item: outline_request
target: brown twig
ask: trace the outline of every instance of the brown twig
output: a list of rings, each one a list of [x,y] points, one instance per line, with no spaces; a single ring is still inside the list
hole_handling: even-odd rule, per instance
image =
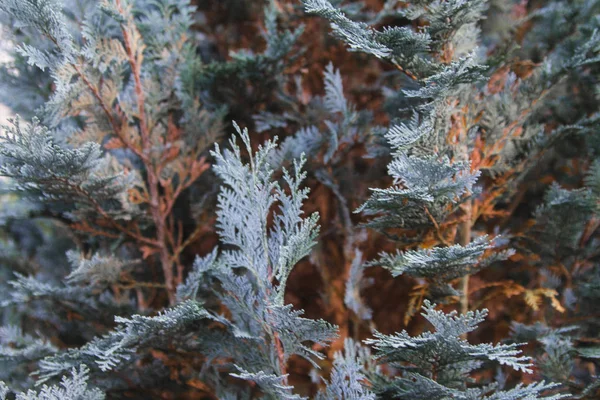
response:
[[[93,85],[81,69],[75,64],[71,64],[77,73],[96,99],[104,112],[115,134],[122,141],[125,146],[142,159],[146,158],[141,150],[127,139],[122,130],[122,124],[120,127],[102,97],[98,88]]]
[[[132,39],[128,30],[125,25],[121,25],[124,44],[134,81],[134,88],[136,95],[140,134],[142,145],[143,160],[147,175],[149,194],[149,204],[151,213],[156,229],[156,239],[158,243],[159,253],[170,304],[174,304],[176,300],[175,295],[175,285],[173,273],[173,264],[171,255],[166,240],[167,229],[166,228],[166,215],[161,208],[161,199],[159,187],[160,183],[156,168],[152,160],[151,154],[152,143],[145,110],[145,96],[141,76],[141,62],[136,57],[133,47]],[[122,8],[120,0],[115,1],[118,10],[123,15],[125,14]]]
[[[156,241],[140,235],[124,227],[111,217],[92,195],[78,185],[73,184],[66,179],[54,176],[52,179],[67,186],[72,190],[84,197],[88,201],[89,201],[94,208],[113,228],[134,239],[151,246],[155,246],[158,244]],[[49,179],[44,181],[51,181]]]
[[[424,208],[425,212],[431,221],[434,226],[436,231],[436,235],[440,241],[441,242],[445,245],[447,246],[451,246],[451,242],[450,244],[443,236],[439,225],[433,216],[430,212],[427,206],[424,206]]]

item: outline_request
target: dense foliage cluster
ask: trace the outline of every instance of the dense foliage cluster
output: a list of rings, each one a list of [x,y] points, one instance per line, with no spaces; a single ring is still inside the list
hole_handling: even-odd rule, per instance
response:
[[[0,400],[150,399],[549,399],[600,397],[600,314],[600,81],[600,0],[204,0],[0,0],[0,22],[7,61],[0,65],[0,99],[15,115],[0,133]]]

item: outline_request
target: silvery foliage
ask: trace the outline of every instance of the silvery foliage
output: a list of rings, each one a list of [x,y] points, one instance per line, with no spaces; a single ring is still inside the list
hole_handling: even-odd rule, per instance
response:
[[[412,19],[425,19],[430,23],[418,32],[408,28],[389,27],[380,32],[363,23],[352,21],[339,9],[326,0],[308,0],[303,2],[307,12],[319,15],[330,21],[334,34],[342,38],[353,50],[369,53],[391,62],[412,76],[419,86],[415,89],[404,89],[403,96],[417,101],[410,119],[393,124],[385,135],[393,154],[393,158],[387,169],[395,183],[391,188],[372,188],[372,196],[355,211],[371,217],[367,225],[379,229],[401,228],[407,230],[427,230],[433,227],[475,190],[474,186],[480,173],[471,169],[471,163],[458,149],[448,145],[446,138],[449,127],[447,122],[453,110],[447,106],[447,99],[461,95],[465,88],[481,80],[488,67],[478,64],[478,57],[474,51],[454,52],[453,59],[445,63],[436,60],[432,54],[442,50],[444,46],[455,45],[454,40],[466,41],[466,36],[471,36],[471,49],[475,47],[478,32],[474,24],[480,20],[485,9],[485,1],[468,2],[460,0],[452,1],[412,2],[397,10],[405,17]],[[461,272],[456,277],[468,274],[470,266],[465,265],[453,271]],[[481,242],[485,238],[479,238],[473,246],[485,246]],[[446,255],[459,257],[460,252],[450,251]],[[435,275],[432,268],[430,276]]]
[[[443,289],[449,282],[466,274],[472,274],[493,262],[503,260],[514,254],[513,249],[501,252],[485,252],[494,248],[493,243],[488,240],[487,236],[480,236],[466,246],[456,245],[404,251],[397,251],[396,254],[382,253],[381,258],[367,263],[368,266],[380,266],[389,270],[394,277],[405,274],[417,279],[424,278],[433,284],[434,289]],[[450,293],[454,291],[448,286],[445,290]]]
[[[198,258],[186,281],[178,288],[179,299],[193,298],[210,288],[208,282],[219,281],[219,289],[213,289],[221,301],[229,310],[230,318],[215,316],[228,330],[199,345],[207,347],[209,360],[220,359],[234,377],[255,382],[263,392],[275,398],[301,398],[291,392],[293,388],[287,382],[287,374],[281,374],[290,356],[296,354],[309,360],[316,367],[315,359],[323,359],[323,355],[307,345],[309,341],[323,346],[337,336],[337,328],[323,321],[302,318],[302,311],[293,310],[291,306],[284,304],[285,286],[290,273],[299,260],[309,254],[318,233],[318,214],[303,217],[302,205],[309,191],[300,187],[305,175],[302,169],[304,158],[294,162],[293,172],[282,169],[282,179],[287,188],[274,179],[274,173],[269,162],[277,147],[275,141],[268,141],[253,152],[247,128],[243,130],[233,123],[250,160],[244,163],[242,151],[234,139],[229,140],[230,149],[223,150],[217,145],[212,154],[216,158],[215,171],[224,183],[218,196],[217,229],[223,249],[219,255],[216,249],[203,258]]]
[[[317,399],[322,400],[330,399],[353,400],[376,400],[375,394],[369,390],[367,386],[363,384],[366,380],[365,365],[367,369],[374,363],[368,349],[355,342],[351,339],[347,338],[344,342],[344,352],[337,352],[334,356],[334,360],[330,378],[328,382],[326,380],[326,388],[318,394]]]
[[[456,47],[457,41],[464,42],[468,38],[471,43],[470,49],[475,47],[475,41],[478,35],[478,29],[473,29],[487,7],[485,0],[468,1],[464,0],[421,2],[402,2],[404,7],[399,7],[395,11],[397,15],[413,20],[421,18],[430,23],[419,31],[404,27],[386,27],[382,30],[376,30],[366,23],[353,21],[339,8],[335,7],[330,0],[303,0],[306,12],[319,15],[329,20],[334,34],[348,44],[351,50],[367,53],[392,62],[413,73],[421,79],[438,74],[442,77],[457,76],[456,71],[464,68],[463,74],[470,70],[472,80],[479,79],[478,72],[486,69],[467,61],[475,56],[471,53],[457,53],[464,60],[453,65],[443,65],[431,59],[428,53],[440,50],[444,45],[450,43]]]
[[[0,102],[9,107],[13,113],[20,115],[28,120],[36,116],[42,116],[44,112],[44,104],[52,94],[52,85],[53,77],[46,72],[28,62],[28,52],[22,48],[21,44],[34,42],[31,38],[37,38],[37,25],[18,18],[25,13],[38,12],[35,2],[25,1],[19,3],[19,8],[14,7],[15,2],[5,2],[7,7],[15,11],[17,15],[10,13],[4,13],[0,15],[3,43],[2,48],[5,58],[0,66]],[[66,32],[69,32],[76,41],[81,41],[81,24],[97,5],[97,0],[65,0],[61,1],[36,2],[46,12],[55,13],[47,18],[48,23],[58,19],[65,23]],[[35,48],[43,52],[51,52],[54,45],[50,40],[35,40]],[[61,8],[63,12],[62,16],[58,15]]]
[[[479,386],[471,386],[470,375],[485,364],[492,362],[526,373],[533,373],[530,357],[523,356],[516,343],[494,345],[487,343],[473,345],[461,337],[476,329],[486,316],[487,310],[477,311],[458,316],[455,311],[448,314],[435,309],[435,305],[425,300],[422,314],[434,329],[416,336],[411,336],[405,331],[389,335],[376,332],[373,338],[363,341],[375,351],[373,357],[368,348],[360,346],[349,339],[345,341],[345,353],[336,354],[330,381],[326,383],[326,389],[316,398],[323,399],[335,398],[350,400],[382,398],[407,398],[421,400],[471,399],[492,400],[533,400],[537,399],[557,400],[567,396],[563,394],[552,394],[558,385],[539,382],[527,385],[519,384],[512,389],[504,390],[497,381]],[[378,365],[386,365],[387,374]]]
[[[309,253],[318,232],[318,214],[313,214],[307,219],[302,218],[302,203],[307,197],[308,189],[300,189],[300,185],[305,176],[301,169],[306,159],[301,159],[295,162],[293,175],[284,169],[282,177],[289,189],[289,195],[272,177],[273,172],[268,162],[269,156],[276,148],[276,143],[268,140],[255,154],[250,156],[250,164],[244,164],[241,157],[241,150],[234,141],[230,141],[232,150],[221,151],[218,145],[212,154],[216,159],[215,171],[225,184],[218,197],[217,227],[222,244],[234,246],[237,251],[225,251],[222,256],[222,262],[233,267],[245,267],[266,291],[271,291],[277,305],[283,305],[283,298],[286,282],[293,267],[298,261]],[[247,131],[235,126],[247,150],[251,153],[250,141]],[[274,214],[274,223],[270,230],[266,224],[272,209],[278,203],[279,212]],[[280,283],[272,287],[273,277]]]
[[[25,333],[20,327],[14,325],[0,326],[0,380],[13,381],[15,377],[19,375],[24,376],[28,373],[27,368],[23,366],[33,361],[37,361],[42,358],[57,352],[58,348],[49,341],[39,337]],[[22,385],[26,382],[18,382]]]
[[[374,129],[370,125],[372,118],[371,114],[365,111],[360,111],[345,97],[343,81],[339,70],[330,63],[325,68],[323,79],[325,95],[313,97],[307,106],[308,110],[304,111],[297,110],[287,111],[280,115],[264,112],[254,116],[259,131],[287,126],[292,121],[302,126],[294,134],[284,139],[278,149],[273,154],[270,162],[275,167],[291,160],[299,158],[303,153],[309,158],[319,158],[319,154],[323,153],[323,164],[333,165],[341,159],[340,149],[344,146],[358,142],[367,142],[370,131]],[[298,79],[297,85],[300,89],[302,84]],[[306,115],[315,117],[312,119]]]
[[[254,382],[268,395],[273,396],[274,399],[296,400],[307,399],[291,392],[294,387],[286,383],[287,375],[282,376],[275,374],[268,374],[262,371],[252,373],[247,371],[240,367],[237,367],[239,372],[237,373],[233,373],[230,375],[237,378]]]
[[[125,365],[139,359],[136,355],[137,350],[145,346],[157,346],[163,341],[171,340],[178,334],[186,335],[186,330],[191,324],[201,320],[213,318],[200,304],[192,300],[188,300],[162,312],[155,316],[134,315],[129,318],[115,317],[117,327],[104,335],[93,339],[81,347],[60,352],[45,358],[39,362],[39,370],[37,374],[42,382],[61,375],[65,372],[84,364],[100,371],[108,371],[121,368]]]
[[[333,6],[329,0],[308,0],[304,2],[306,11],[320,15],[330,20],[335,34],[347,43],[351,50],[364,52],[375,56],[379,58],[386,58],[391,57],[396,53],[407,58],[428,49],[430,44],[430,38],[428,34],[424,34],[416,33],[409,29],[404,28],[398,29],[387,29],[382,32],[371,29],[366,23],[353,21],[346,16],[341,10]]]
[[[60,385],[54,385],[50,386],[44,385],[39,392],[32,390],[25,392],[15,393],[15,400],[105,400],[105,395],[98,389],[89,387],[88,382],[89,369],[84,364],[78,368],[74,368],[70,371],[71,377],[63,376]],[[0,400],[8,400],[7,395],[12,391],[2,382],[0,382]]]
[[[12,121],[13,125],[6,127],[0,138],[0,156],[3,162],[0,168],[0,175],[12,178],[18,184],[17,188],[36,198],[64,209],[68,205],[73,205],[74,209],[70,214],[80,219],[96,215],[100,207],[114,219],[129,219],[139,213],[127,200],[127,189],[133,185],[133,174],[127,176],[118,168],[116,160],[109,156],[103,155],[100,146],[95,143],[89,142],[78,148],[70,148],[57,142],[51,131],[34,118],[33,123],[23,126],[18,118]]]
[[[472,190],[479,174],[470,170],[468,162],[452,162],[446,157],[439,158],[431,155],[427,158],[403,154],[395,157],[388,167],[389,174],[393,177],[396,184],[390,188],[381,189],[372,188],[372,196],[355,211],[363,212],[367,215],[376,215],[367,225],[379,228],[399,227],[404,228],[422,227],[430,224],[430,220],[424,211],[425,207],[434,217],[441,218],[444,213],[445,206],[449,203],[456,202],[460,196]]]
[[[122,273],[130,267],[133,262],[125,262],[113,256],[105,255],[95,254],[89,259],[83,257],[75,251],[68,251],[67,256],[72,268],[70,274],[65,278],[67,282],[71,284],[78,283],[84,283],[88,282],[92,285],[98,287],[103,285],[107,285],[119,282]]]
[[[186,90],[177,90],[181,76],[187,65],[198,57],[186,36],[193,22],[194,9],[187,0],[134,0],[91,2],[84,1],[73,14],[62,2],[54,0],[32,1],[10,1],[0,3],[0,8],[26,28],[27,39],[39,35],[41,44],[39,48],[26,43],[18,45],[17,50],[32,66],[49,71],[54,89],[40,114],[44,125],[50,128],[47,135],[52,137],[54,146],[46,151],[58,151],[59,146],[71,150],[64,142],[74,147],[73,151],[82,151],[102,160],[114,174],[106,174],[106,179],[128,167],[135,172],[141,168],[132,148],[140,147],[139,107],[138,96],[135,92],[130,64],[133,57],[139,65],[142,95],[145,100],[144,111],[150,123],[147,134],[152,144],[152,153],[144,156],[156,163],[161,155],[176,146],[183,156],[199,157],[207,142],[211,144],[220,133],[222,113],[210,113]],[[123,218],[140,218],[138,207],[122,195],[117,200]],[[168,121],[174,110],[182,110],[176,122],[186,133],[181,138],[168,137]],[[165,162],[161,171],[165,180],[177,173],[177,161]],[[127,177],[128,188],[143,186],[142,177],[130,172]],[[112,138],[112,151],[101,153],[88,142],[103,145]]]
[[[26,276],[18,273],[14,273],[15,278],[7,283],[11,288],[6,299],[0,303],[1,307],[16,306],[28,307],[35,302],[44,302],[51,303],[57,301],[65,306],[66,310],[71,310],[98,322],[104,322],[112,320],[115,315],[123,315],[133,310],[133,304],[117,302],[109,292],[98,293],[100,286],[73,284],[62,284],[50,283],[39,277],[33,276]],[[57,316],[47,312],[37,317],[43,320],[55,320]]]
[[[416,399],[447,399],[452,398],[471,399],[560,399],[562,395],[542,395],[545,391],[554,388],[557,384],[536,383],[529,385],[519,385],[510,390],[499,390],[495,383],[481,387],[468,387],[469,375],[482,366],[484,362],[494,362],[527,373],[532,373],[532,365],[530,358],[522,356],[517,344],[493,344],[485,343],[474,345],[460,337],[472,331],[486,318],[487,310],[477,311],[458,316],[455,311],[448,314],[435,309],[435,305],[425,300],[422,314],[435,330],[412,337],[405,331],[389,335],[376,332],[373,338],[364,342],[372,346],[378,361],[394,367],[401,371],[400,376],[376,381],[373,389],[377,394]]]
[[[389,173],[394,179],[394,187],[385,189],[372,189],[374,193],[357,211],[373,217],[367,224],[376,228],[430,229],[435,222],[441,222],[449,210],[456,210],[452,203],[459,205],[466,194],[473,193],[475,184],[480,172],[471,170],[463,148],[467,143],[448,145],[449,117],[455,110],[445,104],[449,98],[457,98],[474,107],[473,116],[483,112],[484,118],[481,124],[489,143],[501,141],[511,121],[528,118],[527,110],[544,103],[536,101],[575,69],[598,61],[598,28],[588,20],[598,1],[586,1],[566,8],[561,1],[535,12],[531,17],[541,19],[548,18],[548,27],[556,16],[577,20],[582,24],[580,30],[559,45],[527,79],[518,80],[515,76],[508,76],[504,89],[493,95],[484,96],[485,101],[478,105],[476,94],[483,90],[473,86],[485,79],[490,67],[482,63],[481,51],[476,48],[479,41],[479,29],[477,25],[487,7],[486,1],[436,1],[386,2],[383,14],[428,21],[421,29],[416,31],[403,27],[388,27],[378,31],[366,23],[351,20],[348,15],[366,15],[358,11],[359,7],[341,7],[339,3],[326,0],[305,0],[304,4],[307,12],[319,15],[330,21],[333,33],[347,43],[352,50],[368,53],[389,61],[411,76],[412,83],[399,94],[407,100],[413,99],[411,118],[392,124],[385,136],[395,156],[389,167]],[[519,162],[517,146],[538,141],[542,130],[538,124],[530,123],[525,126],[519,143],[500,146],[503,150],[497,155],[506,161],[503,165],[505,170]],[[593,116],[584,118],[576,124],[559,128],[550,137],[554,140],[567,134],[575,133],[584,135],[597,127]],[[436,54],[443,54],[445,48],[453,49],[452,59],[441,62],[436,59]],[[375,24],[382,19],[372,16],[363,19]],[[502,172],[502,168],[493,167],[491,173]],[[565,24],[552,30],[568,29]],[[458,160],[450,163],[450,158]]]

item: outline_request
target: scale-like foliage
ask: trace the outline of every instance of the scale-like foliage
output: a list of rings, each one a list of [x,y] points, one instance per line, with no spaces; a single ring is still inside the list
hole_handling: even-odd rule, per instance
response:
[[[468,161],[468,154],[459,146],[453,145],[448,139],[450,126],[447,121],[455,111],[448,104],[461,96],[467,87],[483,79],[488,66],[480,65],[474,51],[477,41],[477,34],[474,24],[481,18],[486,7],[484,0],[467,5],[466,1],[442,1],[429,4],[409,3],[398,14],[411,19],[424,19],[429,23],[419,31],[404,27],[389,27],[380,32],[361,22],[354,22],[327,0],[304,1],[307,11],[328,19],[334,32],[354,50],[365,52],[390,61],[416,82],[415,89],[404,89],[401,94],[406,100],[414,102],[411,118],[405,122],[394,123],[385,135],[394,156],[388,167],[389,175],[394,179],[394,186],[386,189],[372,189],[372,196],[355,211],[373,217],[367,225],[379,229],[402,229],[406,231],[436,229],[452,213],[453,203],[462,203],[466,194],[471,194],[480,172]],[[455,268],[453,273],[437,276],[438,283],[447,283],[452,279],[469,274],[468,268]],[[461,265],[460,252],[450,250],[445,253],[448,259],[447,265]],[[428,271],[419,275],[432,277],[441,271],[428,264],[422,264],[422,269]],[[471,237],[456,247],[467,251]],[[460,51],[453,50],[460,43]]]
[[[230,374],[235,377],[255,382],[264,393],[279,398],[302,398],[292,393],[293,387],[287,383],[286,365],[290,356],[298,355],[307,359],[316,367],[315,359],[323,359],[323,355],[306,344],[308,342],[322,346],[336,338],[336,327],[324,321],[301,318],[303,311],[293,311],[291,305],[283,304],[287,279],[296,263],[308,254],[313,246],[318,230],[316,213],[304,219],[302,205],[309,191],[300,187],[305,175],[301,169],[305,159],[294,163],[294,174],[283,169],[283,179],[287,189],[274,180],[270,162],[272,154],[276,149],[276,142],[268,141],[253,153],[248,132],[234,124],[249,156],[249,163],[244,162],[241,149],[233,138],[229,141],[231,149],[222,151],[218,145],[213,153],[217,161],[214,168],[224,184],[219,195],[217,227],[222,245],[228,248],[217,255],[216,250],[204,258],[197,259],[194,270],[178,291],[180,298],[195,298],[200,288],[213,278],[221,284],[216,294],[229,311],[229,318],[214,317],[227,328],[227,349],[223,353],[215,352],[213,357],[226,360],[228,355],[234,355]],[[226,346],[225,340],[218,346]]]
[[[333,367],[330,379],[325,390],[319,393],[317,399],[368,400],[376,400],[375,394],[370,391],[364,384],[366,377],[363,372],[365,363],[369,363],[371,356],[367,349],[349,339],[344,340],[344,352],[337,352],[334,357]]]
[[[305,161],[302,159],[294,165],[294,176],[284,170],[284,179],[289,188],[289,195],[271,178],[273,172],[269,163],[269,155],[275,150],[275,143],[270,141],[261,146],[256,155],[252,156],[249,165],[243,164],[240,149],[234,141],[230,141],[232,151],[226,150],[222,154],[218,146],[213,154],[218,159],[214,169],[226,186],[219,195],[218,228],[222,243],[234,246],[239,250],[225,253],[223,262],[234,267],[244,267],[254,274],[259,284],[270,290],[272,278],[276,278],[280,285],[274,288],[278,304],[282,304],[286,281],[294,265],[310,251],[318,232],[317,223],[318,215],[314,214],[306,219],[300,218],[303,213],[301,209],[302,203],[307,197],[307,189],[300,189],[299,185],[306,175],[300,171]],[[251,154],[250,139],[247,131],[235,126],[247,149]],[[267,222],[271,209],[278,202],[280,212],[275,214],[273,226],[269,229]]]
[[[290,392],[293,387],[285,383],[287,379],[287,375],[281,376],[274,374],[267,374],[262,371],[255,373],[248,372],[238,367],[239,373],[230,374],[237,378],[254,382],[267,394],[273,396],[276,398],[280,398],[288,400],[297,400],[306,399],[306,398],[293,394]]]
[[[372,189],[373,195],[355,212],[363,212],[368,215],[384,214],[384,216],[376,218],[369,222],[370,226],[379,228],[400,227],[412,227],[430,224],[426,211],[439,218],[444,212],[444,206],[457,200],[461,194],[471,190],[479,174],[470,171],[468,163],[455,163],[451,164],[447,158],[438,159],[434,157],[424,158],[413,156],[400,155],[391,162],[388,168],[390,174],[396,181],[397,185],[386,189]]]
[[[141,347],[149,345],[156,346],[160,340],[164,340],[182,330],[194,322],[211,317],[203,307],[194,301],[187,301],[154,317],[135,315],[130,318],[116,317],[117,329],[103,336],[95,338],[82,347],[48,357],[41,361],[38,373],[42,381],[52,378],[82,364],[94,365],[102,371],[107,371],[121,367],[121,364],[134,358],[136,350]]]
[[[390,336],[376,332],[374,338],[364,341],[375,349],[375,355],[380,362],[389,364],[401,370],[403,375],[388,381],[382,381],[380,386],[373,388],[379,393],[402,397],[406,396],[417,399],[435,399],[458,398],[483,399],[521,399],[532,398],[559,399],[561,395],[541,396],[543,392],[556,385],[542,383],[525,386],[520,386],[508,391],[499,391],[494,385],[470,388],[467,384],[469,374],[481,367],[484,361],[493,361],[520,371],[531,373],[532,362],[527,356],[522,356],[517,344],[484,344],[473,345],[460,337],[471,332],[486,318],[487,310],[472,312],[460,316],[455,312],[448,314],[435,310],[435,305],[425,301],[423,315],[435,330],[412,337],[405,331]],[[490,391],[496,391],[491,397],[486,396]]]
[[[7,127],[1,138],[0,155],[3,159],[3,164],[0,170],[1,175],[15,179],[20,189],[41,197],[48,202],[57,202],[63,208],[70,203],[75,205],[77,218],[82,219],[89,215],[104,214],[117,219],[130,218],[138,213],[127,201],[127,190],[133,185],[133,181],[117,169],[115,160],[102,155],[99,145],[92,143],[88,143],[80,148],[72,149],[58,144],[48,130],[35,120],[32,124],[23,127],[17,118],[12,127]]]
[[[382,254],[380,259],[368,262],[368,266],[381,266],[389,270],[395,277],[405,274],[415,278],[424,278],[437,287],[443,286],[454,279],[473,273],[494,261],[502,260],[513,254],[513,251],[492,253],[488,251],[494,247],[487,237],[481,236],[466,246],[456,245],[445,247],[436,247],[429,249],[410,250],[393,254]]]
[[[127,303],[121,304],[109,293],[98,296],[96,287],[89,285],[55,284],[47,282],[34,276],[25,276],[15,272],[15,279],[8,282],[11,288],[9,295],[0,304],[4,307],[16,306],[29,307],[36,303],[45,303],[47,308],[57,302],[66,310],[79,313],[103,322],[112,320],[114,315],[121,315],[132,310],[132,305]],[[53,321],[57,316],[50,313],[37,317],[43,320]]]
[[[279,148],[272,156],[271,163],[275,167],[299,158],[304,153],[306,157],[320,159],[324,165],[334,165],[342,160],[344,153],[344,148],[356,143],[368,143],[371,129],[372,115],[367,112],[358,110],[345,96],[341,73],[331,63],[326,66],[324,73],[324,96],[315,96],[308,105],[309,111],[292,110],[287,111],[280,115],[276,115],[272,113],[262,113],[254,116],[259,131],[280,127],[285,127],[292,123],[297,123],[302,126],[296,133],[283,140]],[[305,113],[318,115],[317,126],[306,123]],[[318,169],[315,165],[311,169]],[[324,178],[316,176],[319,180]]]
[[[8,63],[0,66],[0,101],[33,123],[12,122],[0,136],[0,380],[0,399],[84,399],[117,398],[330,399],[524,399],[597,398],[600,388],[597,382],[600,281],[599,253],[600,167],[598,64],[600,57],[600,0],[525,2],[518,0],[386,0],[377,7],[373,1],[305,0],[298,6],[286,1],[101,0],[0,0]],[[231,119],[253,123],[259,143],[233,122],[238,138],[222,144],[221,134]],[[513,321],[513,342],[485,343],[492,337],[499,341]],[[433,330],[423,331],[420,317],[410,320],[420,308]],[[459,310],[447,313],[435,309],[432,299]],[[338,41],[319,36],[327,25]],[[386,283],[379,266],[396,278]],[[518,350],[527,341],[531,359]],[[41,391],[22,391],[46,381]],[[489,307],[491,321],[476,331],[486,316]]]
[[[59,387],[58,385],[48,386],[44,385],[39,392],[29,390],[26,392],[16,393],[15,400],[104,400],[106,395],[98,389],[88,387],[88,378],[89,370],[84,364],[78,369],[74,367],[71,371],[71,377],[64,376]],[[0,382],[0,400],[9,400],[7,396],[10,391],[8,387],[2,382]]]

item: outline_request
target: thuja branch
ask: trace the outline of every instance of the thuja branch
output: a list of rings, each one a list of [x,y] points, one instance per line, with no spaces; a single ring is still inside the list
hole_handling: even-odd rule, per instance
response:
[[[143,236],[126,228],[118,222],[111,216],[108,213],[96,199],[87,191],[80,186],[74,184],[63,178],[55,177],[53,179],[49,179],[39,182],[42,183],[52,183],[52,181],[59,182],[68,187],[76,193],[80,195],[93,206],[96,211],[115,229],[124,234],[142,243],[152,246],[157,246],[159,242]]]
[[[158,173],[151,154],[152,147],[151,136],[148,126],[145,108],[145,98],[141,75],[143,56],[140,49],[133,49],[136,44],[132,43],[131,32],[136,32],[137,28],[130,17],[123,8],[120,0],[115,0],[116,7],[127,22],[127,25],[121,23],[121,27],[125,49],[127,54],[133,77],[138,111],[139,125],[142,147],[142,160],[146,170],[149,193],[149,206],[156,230],[156,239],[158,246],[161,263],[170,304],[175,304],[175,297],[176,285],[174,280],[172,256],[167,243],[167,234],[166,219],[168,214],[161,207],[163,200],[160,194],[160,185]]]
[[[119,126],[108,106],[102,98],[99,89],[94,85],[90,81],[81,68],[75,64],[72,64],[72,66],[98,102],[110,123],[113,130],[121,142],[135,154],[142,159],[146,157],[139,147],[129,141],[122,133],[122,126],[127,121],[121,121],[121,126]]]

